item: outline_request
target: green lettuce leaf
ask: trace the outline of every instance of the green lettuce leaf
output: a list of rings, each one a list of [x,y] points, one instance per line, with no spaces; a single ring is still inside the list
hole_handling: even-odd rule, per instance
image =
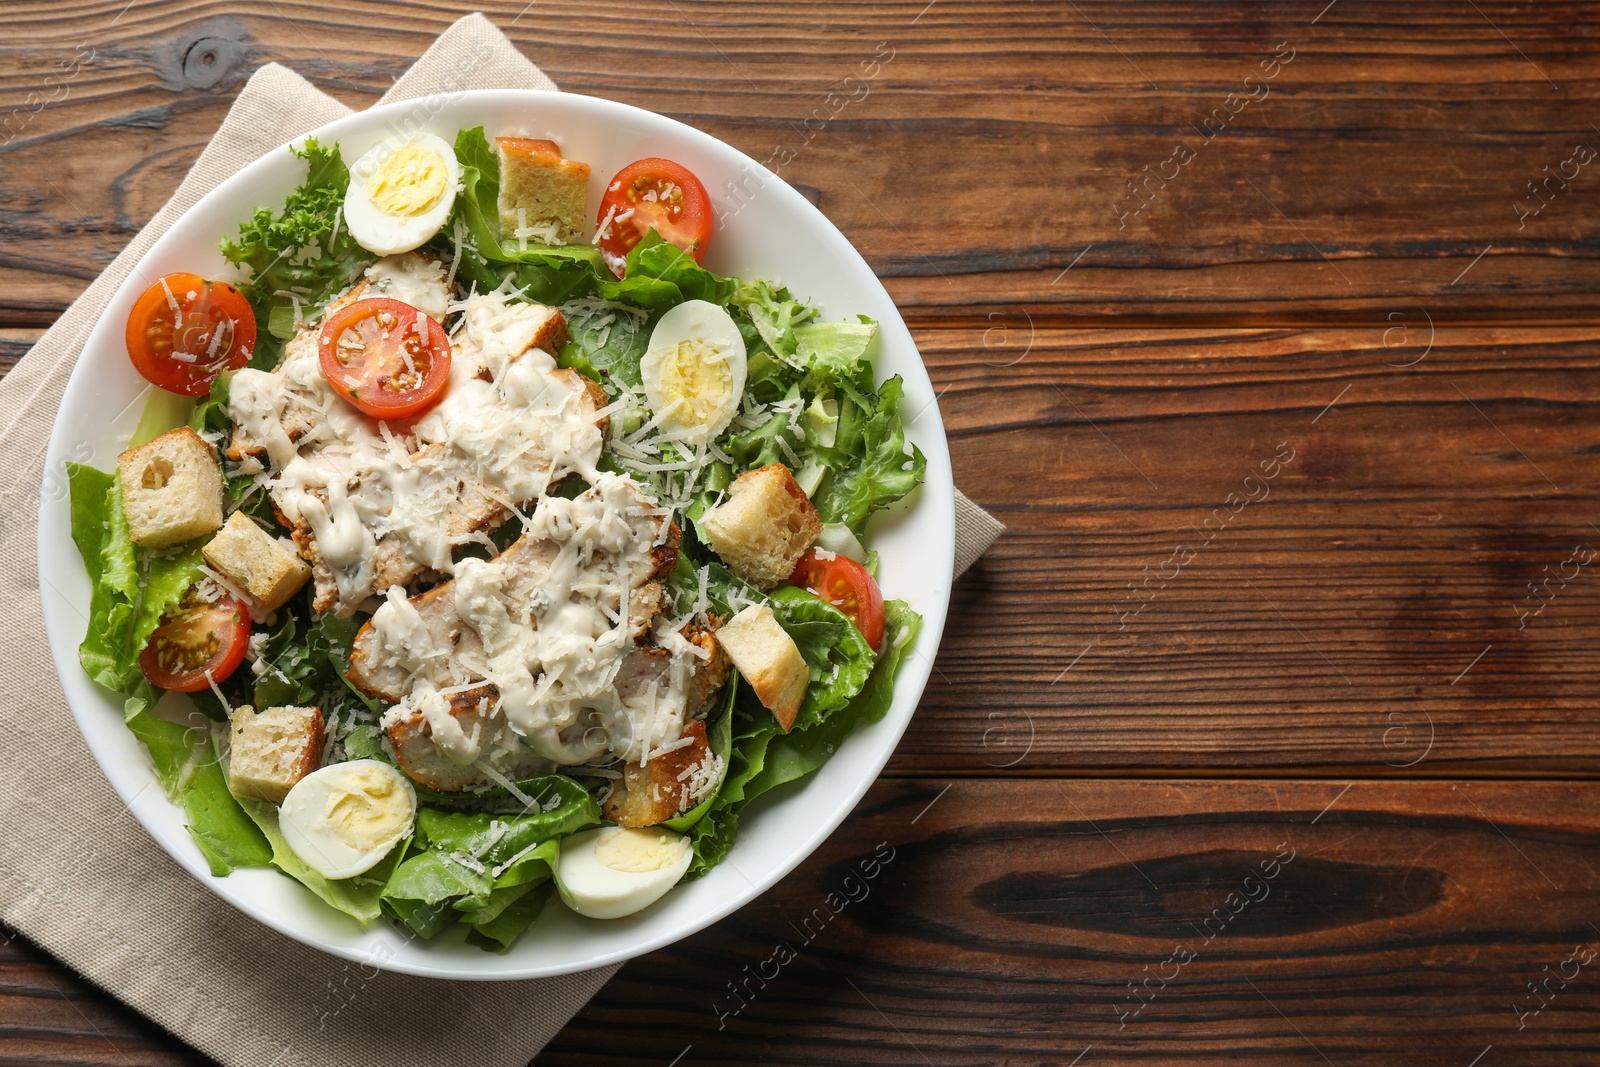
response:
[[[815,452],[831,471],[813,496],[813,503],[824,523],[844,523],[859,537],[870,515],[911,492],[923,480],[926,462],[920,450],[906,441],[899,408],[904,392],[900,377],[885,381],[876,395],[848,386],[841,386],[839,396],[839,422],[833,447],[816,447]]]
[[[573,340],[564,350],[559,361],[563,366],[572,366],[603,384],[612,377],[631,387],[641,387],[640,363],[648,347],[651,332],[648,315],[627,305],[604,303],[591,299],[564,304],[562,308]]]
[[[682,249],[665,240],[652,228],[628,254],[623,279],[601,282],[600,293],[605,299],[625,301],[660,313],[687,300],[696,299],[718,304],[724,304],[738,288],[738,279],[720,277],[702,267]]]
[[[539,916],[552,894],[553,882],[540,885],[530,884],[491,891],[491,899],[500,896],[507,898],[498,911],[488,909],[478,915],[464,916],[462,921],[468,925],[467,942],[492,951],[505,952]]]
[[[125,697],[125,714],[130,717],[152,705],[156,695],[138,667],[138,657],[164,614],[176,606],[201,575],[200,541],[158,553],[138,548],[130,538],[122,503],[120,481],[114,474],[68,463],[72,533],[92,582],[88,630],[78,652],[81,666],[94,682]]]
[[[180,547],[149,555],[144,572],[129,648],[135,659],[165,615],[179,606],[188,592],[199,582],[203,575],[204,561],[200,546],[207,538],[202,537]],[[119,490],[116,512],[121,513]]]
[[[561,837],[600,823],[599,807],[584,787],[562,775],[547,775],[529,781],[528,794],[540,802],[540,811],[519,815],[496,815],[479,812],[448,811],[424,805],[419,811],[410,855],[399,864],[380,896],[381,908],[420,935],[431,938],[458,919],[473,928],[477,942],[503,951],[537,915],[544,898],[507,890],[539,886],[551,879]]]
[[[188,424],[197,404],[194,398],[169,392],[160,388],[151,388],[140,418],[126,447],[130,449],[139,447],[172,428]]]
[[[224,876],[236,868],[268,866],[274,856],[265,836],[228,790],[225,776],[204,730],[186,727],[140,711],[127,719],[127,727],[145,744],[168,797],[184,809],[189,830],[215,876]]]
[[[745,313],[762,342],[784,363],[792,362],[797,353],[799,342],[794,329],[815,315],[815,310],[793,298],[786,288],[775,288],[768,282],[757,280],[740,285],[729,299],[729,304]]]
[[[249,365],[268,370],[277,364],[284,342],[294,335],[296,299],[304,316],[313,314],[349,285],[375,257],[357,244],[339,218],[350,177],[336,144],[325,146],[312,137],[293,152],[307,163],[305,181],[287,197],[281,214],[262,206],[240,228],[238,237],[221,241],[222,254],[230,263],[248,270],[251,277],[239,287],[250,302],[257,321],[257,347]]]
[[[831,713],[847,705],[866,683],[877,657],[857,627],[839,610],[808,591],[791,586],[783,586],[771,592],[768,602],[779,622],[795,642],[807,664],[811,678],[804,701],[790,730],[803,730],[824,720]]]
[[[697,877],[721,861],[735,840],[739,813],[752,799],[778,786],[807,775],[827,761],[857,724],[881,721],[891,705],[894,681],[907,652],[913,645],[921,624],[920,616],[899,600],[885,603],[886,622],[885,648],[863,687],[844,708],[808,726],[784,733],[768,712],[739,717],[725,778],[708,812],[689,832],[694,854],[688,877]]]
[[[856,323],[844,322],[808,323],[794,328],[793,333],[796,343],[795,357],[807,367],[808,382],[814,386],[844,381],[853,383],[861,388],[870,389],[872,379],[870,350],[878,333],[878,325],[870,320],[864,319]]]

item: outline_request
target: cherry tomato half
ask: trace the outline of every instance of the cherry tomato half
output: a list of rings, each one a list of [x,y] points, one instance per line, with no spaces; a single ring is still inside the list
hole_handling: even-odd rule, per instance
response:
[[[623,274],[623,259],[653,227],[665,240],[685,250],[698,264],[704,258],[713,226],[713,211],[704,186],[689,170],[672,161],[652,156],[627,165],[612,179],[601,202],[596,224],[602,233],[598,245],[617,274]]]
[[[439,323],[415,307],[393,299],[373,298],[354,302],[330,314],[322,330],[319,343],[320,368],[334,389],[357,409],[374,418],[389,420],[404,419],[426,410],[441,397],[449,381],[451,355],[448,335]]]
[[[141,671],[152,684],[164,690],[183,692],[197,692],[229,677],[242,663],[247,649],[251,630],[251,620],[247,608],[236,598],[226,595],[214,602],[190,600],[175,613],[167,615],[152,634],[149,642],[138,658]]]
[[[886,629],[886,621],[883,598],[878,585],[866,568],[845,556],[835,555],[830,559],[824,559],[814,550],[802,556],[790,578],[790,582],[829,602],[852,620],[875,652],[881,651]]]
[[[258,325],[247,299],[238,290],[222,282],[208,282],[193,273],[175,273],[166,276],[144,292],[135,303],[126,326],[126,347],[133,364],[143,377],[163,389],[186,396],[205,396],[219,373],[246,365],[255,346]]]

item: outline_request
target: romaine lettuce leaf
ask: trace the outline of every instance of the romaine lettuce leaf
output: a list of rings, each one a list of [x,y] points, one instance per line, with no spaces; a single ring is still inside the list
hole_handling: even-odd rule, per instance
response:
[[[846,706],[818,722],[783,733],[769,713],[738,717],[726,775],[707,814],[689,831],[694,854],[688,877],[698,877],[721,861],[734,841],[740,811],[749,801],[778,786],[811,773],[828,760],[857,724],[881,721],[891,705],[895,677],[921,626],[921,617],[900,600],[885,603],[887,621],[885,647],[864,686]]]
[[[561,837],[601,822],[598,805],[581,785],[562,775],[549,775],[530,781],[528,791],[541,805],[540,811],[516,816],[451,811],[425,806],[419,810],[410,855],[400,863],[379,897],[382,908],[421,936],[431,938],[458,919],[473,928],[468,939],[502,951],[536,918],[545,896],[527,891],[551,879]]]
[[[131,540],[121,502],[120,482],[116,475],[69,462],[72,533],[92,582],[89,625],[79,651],[80,663],[94,682],[125,697],[125,715],[132,717],[153,703],[156,695],[138,667],[138,657],[164,613],[175,607],[200,576],[201,559],[198,542],[157,553],[138,548]]]
[[[490,899],[503,898],[504,902],[497,909],[489,908],[462,917],[462,921],[468,925],[467,942],[498,953],[507,951],[515,941],[539,916],[552,894],[553,882],[538,885],[530,884],[491,891]],[[554,847],[557,842],[546,843]]]
[[[266,838],[229,791],[221,766],[204,730],[183,726],[140,711],[127,719],[127,727],[145,744],[168,797],[184,809],[189,830],[215,876],[224,876],[236,868],[268,866],[273,857]]]
[[[702,267],[686,252],[665,240],[652,228],[628,254],[623,279],[602,282],[599,293],[608,300],[622,300],[660,313],[687,300],[696,299],[718,304],[725,304],[739,286],[738,279],[720,277]]]
[[[572,366],[603,384],[609,376],[635,389],[643,383],[639,365],[647,349],[651,333],[648,314],[625,304],[607,304],[592,299],[566,303],[562,308],[573,340],[563,351],[559,362],[563,366]],[[614,396],[617,390],[609,388],[608,393]]]
[[[795,642],[808,666],[811,678],[804,701],[790,730],[803,730],[824,720],[829,714],[846,705],[861,689],[872,672],[876,657],[860,630],[838,609],[806,590],[784,585],[769,594],[768,602],[781,625]]]

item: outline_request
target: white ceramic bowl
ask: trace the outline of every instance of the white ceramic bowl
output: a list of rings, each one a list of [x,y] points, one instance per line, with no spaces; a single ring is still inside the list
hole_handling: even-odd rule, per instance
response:
[[[122,724],[120,701],[91,683],[78,665],[76,650],[84,635],[91,587],[70,536],[69,505],[61,491],[43,492],[39,528],[39,563],[45,622],[57,671],[79,727],[113,787],[156,841],[201,882],[248,915],[310,946],[396,971],[456,979],[502,980],[568,973],[630,958],[682,939],[745,905],[803,861],[845,818],[886,763],[921,698],[945,622],[953,556],[953,488],[946,442],[934,392],[911,337],[887,293],[859,254],[819,211],[766,168],[707,134],[665,117],[614,102],[562,92],[478,90],[379,107],[327,125],[314,135],[340,144],[347,162],[397,130],[427,129],[453,142],[456,131],[482,124],[491,135],[514,132],[558,141],[568,156],[592,165],[590,204],[597,204],[609,177],[631,160],[653,155],[675,159],[700,177],[717,204],[719,218],[705,266],[719,273],[773,280],[819,305],[830,319],[868,313],[882,324],[878,379],[897,374],[905,378],[907,432],[927,457],[926,485],[875,523],[868,542],[881,553],[884,594],[907,601],[924,617],[921,634],[901,669],[886,719],[854,733],[830,761],[808,780],[755,801],[741,820],[738,841],[723,864],[635,916],[609,922],[580,918],[553,899],[534,927],[505,955],[484,952],[447,933],[431,942],[410,939],[381,920],[365,930],[274,869],[245,870],[214,879],[184,827],[182,812],[164,798],[146,752]],[[124,353],[123,326],[133,301],[156,277],[179,270],[215,277],[227,271],[217,245],[261,204],[277,209],[304,172],[286,145],[254,162],[196,203],[154,246],[106,307],[68,384],[47,455],[47,490],[70,459],[111,470],[138,417],[145,387]]]

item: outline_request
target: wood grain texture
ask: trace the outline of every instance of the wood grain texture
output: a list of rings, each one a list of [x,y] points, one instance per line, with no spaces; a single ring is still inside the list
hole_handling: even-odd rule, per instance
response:
[[[79,1067],[194,1067],[212,1062],[68,970],[12,930],[0,932],[0,1063],[68,1065]]]
[[[952,0],[799,5],[651,2],[620,12],[575,0],[498,0],[483,9],[565,88],[637,104],[681,118],[768,162],[814,198],[865,255],[912,319],[972,322],[999,308],[1057,325],[1123,318],[1241,323],[1384,322],[1386,314],[1423,302],[1450,320],[1592,321],[1600,279],[1600,175],[1572,157],[1579,143],[1600,149],[1599,13],[1584,3],[1387,4],[1366,0],[1321,4],[1122,2],[1041,3]],[[250,70],[282,60],[352,105],[370,102],[459,11],[445,3],[253,4],[103,2],[13,5],[0,55],[0,115],[7,115],[0,176],[0,325],[48,323],[153,212],[204,145]]]
[[[1127,771],[1406,774],[1593,773],[1600,745],[1596,701],[1600,585],[1593,560],[1600,545],[1600,472],[1593,409],[1600,387],[1593,330],[1428,329],[1420,314],[1387,330],[1038,331],[929,331],[918,335],[948,428],[957,483],[1011,528],[957,588],[931,684],[889,773],[1119,773]]]
[[[1464,1067],[1493,1044],[1481,1066],[1600,1064],[1600,939],[1593,904],[1600,887],[1600,784],[1580,783],[989,781],[880,781],[842,829],[792,875],[728,921],[628,965],[537,1059],[540,1065],[711,1063],[833,1064],[1356,1063]],[[0,1052],[9,1062],[152,1065],[208,1063],[15,940],[1,951]]]
[[[781,885],[718,926],[626,967],[539,1058],[540,1065],[709,1063],[834,1064],[1383,1064],[1465,1067],[1492,1044],[1479,1066],[1600,1063],[1600,962],[1566,964],[1577,946],[1600,946],[1593,905],[1600,882],[1600,788],[1592,783],[1515,784],[1232,782],[975,782],[879,782],[846,826]],[[1525,987],[1561,970],[1541,1002]]]

